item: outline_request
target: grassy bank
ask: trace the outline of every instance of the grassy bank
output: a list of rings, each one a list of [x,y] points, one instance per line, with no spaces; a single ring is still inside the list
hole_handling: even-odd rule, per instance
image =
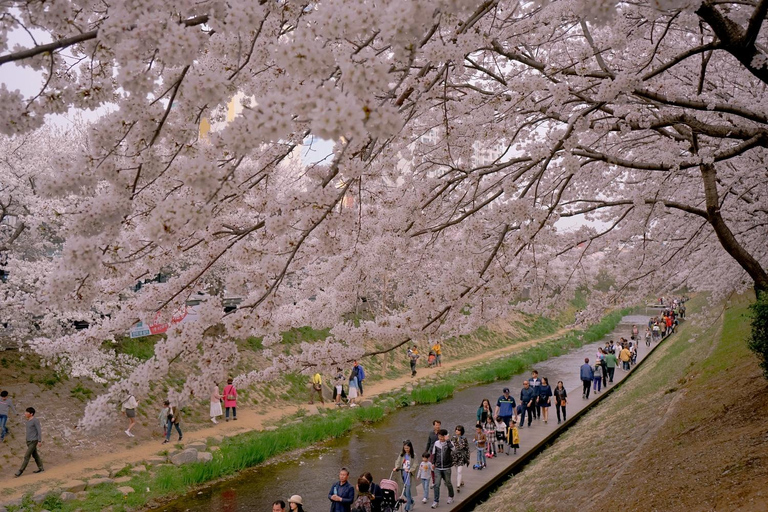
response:
[[[457,372],[451,373],[442,378],[440,383],[418,387],[409,394],[397,393],[393,397],[396,402],[403,405],[412,402],[419,404],[434,403],[449,397],[458,389],[473,385],[486,384],[507,379],[542,361],[565,354],[570,351],[600,340],[615,329],[623,316],[629,314],[630,309],[610,313],[598,323],[583,331],[572,331],[558,339],[541,343],[515,354]]]
[[[588,413],[476,510],[485,511],[507,510],[511,511],[634,510],[762,510],[739,505],[761,503],[756,497],[767,474],[768,442],[763,436],[766,384],[745,342],[749,335],[748,297],[742,297],[720,310],[711,310],[709,319],[684,323],[676,334],[668,339],[617,389],[599,405]],[[695,315],[702,309],[705,299],[698,296],[688,304],[688,313]]]
[[[420,404],[434,403],[452,395],[456,389],[509,378],[534,364],[598,340],[613,330],[627,310],[610,313],[598,324],[584,331],[571,332],[558,339],[545,342],[512,355],[444,376],[438,384],[417,387],[411,391],[401,391],[380,396],[373,407],[338,410],[322,410],[309,421],[302,420],[304,411],[276,430],[252,432],[224,440],[213,454],[213,461],[206,463],[195,463],[179,467],[163,466],[150,473],[136,474],[129,482],[120,484],[132,487],[136,491],[125,496],[114,485],[107,484],[91,489],[86,499],[67,502],[51,497],[45,504],[46,510],[76,511],[100,511],[109,506],[115,511],[140,509],[152,501],[181,495],[198,486],[233,475],[242,470],[262,463],[278,455],[346,434],[360,424],[376,422],[397,408],[415,403]],[[41,505],[31,505],[26,510],[41,510]]]

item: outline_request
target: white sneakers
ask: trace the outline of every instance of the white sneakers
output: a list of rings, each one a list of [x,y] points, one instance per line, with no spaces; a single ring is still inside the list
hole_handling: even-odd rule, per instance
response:
[[[218,422],[215,417],[212,417],[211,419],[212,423],[217,424],[218,424]]]
[[[125,430],[126,435],[130,437],[135,437],[129,430]]]
[[[431,506],[432,510],[433,509],[437,508],[438,504],[437,502],[433,502]]]
[[[446,503],[449,504],[453,503],[453,498],[450,497],[448,498]]]
[[[427,503],[428,499],[425,497],[422,499],[422,503]]]

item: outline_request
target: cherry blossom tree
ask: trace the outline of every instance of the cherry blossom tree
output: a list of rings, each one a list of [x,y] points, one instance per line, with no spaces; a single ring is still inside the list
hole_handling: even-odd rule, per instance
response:
[[[113,4],[57,0],[5,4],[0,27],[0,70],[16,64],[40,71],[41,89],[26,95],[0,85],[0,132],[16,139],[44,125],[47,116],[75,109],[102,109],[103,115],[90,127],[87,146],[50,178],[57,192],[77,195],[78,211],[61,219],[62,248],[36,282],[35,292],[51,311],[92,313],[89,330],[39,335],[27,342],[47,358],[61,357],[84,373],[103,358],[103,342],[125,332],[137,319],[173,314],[191,294],[221,282],[244,298],[237,311],[224,315],[219,294],[201,304],[198,322],[173,326],[151,360],[137,367],[89,406],[94,412],[124,389],[143,389],[181,359],[195,368],[178,396],[206,392],[210,377],[238,359],[233,338],[258,335],[269,348],[291,326],[331,327],[331,338],[273,358],[273,364],[238,378],[242,384],[273,378],[286,370],[326,368],[347,360],[398,348],[412,340],[467,333],[514,309],[548,313],[564,303],[577,286],[596,278],[595,260],[612,267],[618,283],[613,291],[593,294],[586,321],[598,317],[606,304],[629,303],[648,293],[684,286],[725,294],[750,288],[767,290],[768,176],[766,172],[768,55],[763,27],[768,1],[519,2],[502,0],[327,1],[125,2]],[[295,156],[309,136],[330,140],[334,146],[323,161],[296,170]],[[242,112],[219,129],[200,137],[199,125],[237,96],[242,98]],[[352,322],[348,316],[365,297],[380,303],[374,319]],[[171,279],[132,292],[135,283],[164,271]],[[366,353],[361,341],[374,338],[383,349]],[[89,423],[104,421],[100,414],[88,414]],[[27,44],[9,45],[23,33]]]

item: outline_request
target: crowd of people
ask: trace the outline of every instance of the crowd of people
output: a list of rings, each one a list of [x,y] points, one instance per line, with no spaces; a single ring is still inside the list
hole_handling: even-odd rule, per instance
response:
[[[481,470],[487,467],[488,460],[503,454],[516,454],[520,444],[519,429],[532,428],[534,420],[548,423],[550,407],[555,406],[558,425],[567,420],[568,394],[561,380],[552,388],[546,377],[539,378],[538,371],[532,370],[530,379],[523,380],[518,402],[511,396],[509,387],[504,388],[494,407],[488,399],[484,399],[478,408],[471,442],[476,450],[476,461],[472,469]],[[403,492],[392,504],[402,503],[406,512],[414,506],[413,491],[414,481],[423,488],[423,503],[429,502],[429,490],[433,490],[432,509],[438,506],[443,482],[448,492],[447,503],[452,503],[455,493],[463,487],[462,471],[470,465],[469,436],[463,425],[456,425],[452,436],[435,420],[424,451],[419,458],[409,440],[405,441],[392,471],[400,475]],[[597,349],[594,364],[587,356],[580,368],[583,399],[589,399],[590,392],[599,393],[614,381],[615,370],[621,364],[622,371],[629,371],[637,361],[637,350],[641,338],[638,326],[633,324],[630,339],[610,340]],[[354,499],[354,489],[348,481],[349,471],[342,468],[339,480],[328,495],[333,504],[330,512],[349,512],[356,503],[358,510],[366,512],[385,511],[387,490],[376,484],[368,472],[357,479],[358,499]],[[658,316],[649,319],[644,336],[647,346],[674,332],[681,318],[685,318],[685,299],[674,299],[668,304],[660,298],[660,304],[665,306]],[[355,360],[348,375],[339,367],[334,377],[333,400],[338,407],[345,401],[351,407],[357,406],[356,399],[363,395],[364,368]],[[215,425],[222,414],[226,421],[237,420],[237,390],[231,378],[220,392],[218,383],[213,384],[210,397],[210,418]],[[42,443],[42,429],[33,407],[25,409],[27,451],[22,465],[15,475],[20,477],[32,457],[37,464],[36,474],[45,470],[37,449]],[[182,441],[181,407],[166,400],[157,420],[163,430],[163,444],[168,443],[174,429],[178,434],[178,441]],[[8,432],[7,424],[10,411],[17,413],[7,391],[0,393],[0,442],[4,442]],[[134,395],[128,394],[119,406],[129,422],[125,432],[131,438],[139,403]],[[309,403],[313,403],[316,395],[324,403],[322,374],[315,373],[308,384],[310,391]],[[431,365],[440,366],[441,346],[437,341],[431,348]],[[419,358],[418,347],[412,346],[408,351],[412,374],[416,373],[416,363]],[[302,498],[295,494],[288,502],[290,510],[303,510]],[[456,486],[451,481],[452,468],[456,468]],[[285,508],[285,502],[279,501],[275,505]]]

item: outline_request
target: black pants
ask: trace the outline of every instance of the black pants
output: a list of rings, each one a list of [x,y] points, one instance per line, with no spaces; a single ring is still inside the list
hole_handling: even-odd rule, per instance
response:
[[[614,375],[615,371],[615,367],[608,367],[607,369],[609,380],[609,382],[613,382]]]
[[[589,398],[590,391],[591,385],[591,381],[584,380],[582,381],[583,385],[583,395],[587,398]]]
[[[556,403],[556,410],[557,418],[558,422],[561,421],[561,409],[562,411],[562,421],[566,421],[566,406],[561,406],[560,404]]]
[[[415,360],[411,360],[410,363],[410,367],[412,375],[415,375],[416,373],[416,362]]]
[[[19,470],[19,473],[23,472],[26,468],[28,464],[31,457],[34,458],[35,461],[39,470],[43,470],[43,463],[37,451],[38,441],[37,440],[33,441],[27,441],[27,450],[24,457],[23,462]]]

